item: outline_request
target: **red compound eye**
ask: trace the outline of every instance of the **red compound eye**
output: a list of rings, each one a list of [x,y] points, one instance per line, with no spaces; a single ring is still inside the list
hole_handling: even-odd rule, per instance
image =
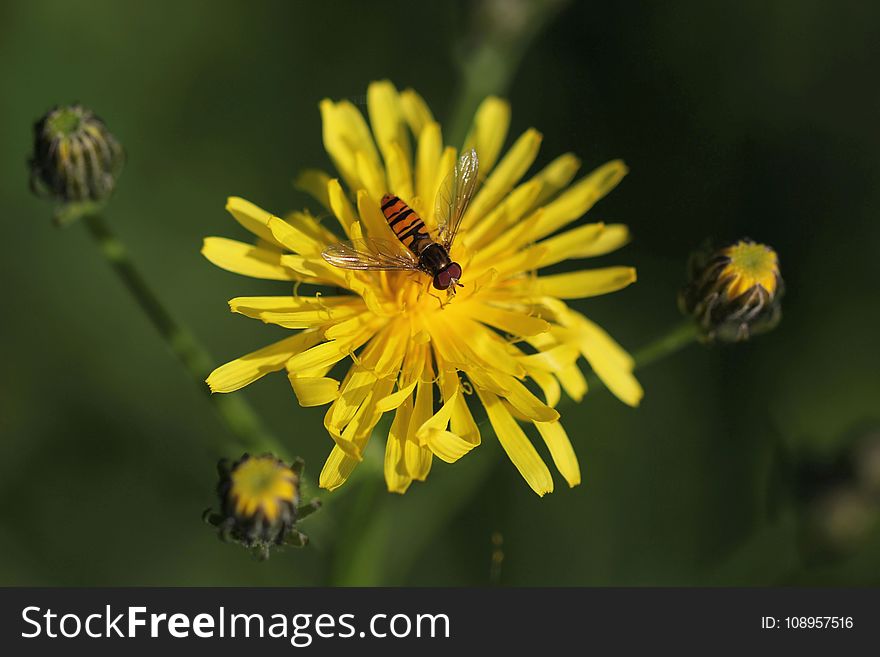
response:
[[[433,282],[433,286],[437,289],[444,290],[448,289],[453,284],[453,280],[457,281],[462,276],[462,270],[459,264],[453,262],[435,275]]]
[[[433,281],[433,285],[436,289],[441,290],[446,290],[451,285],[451,281],[452,277],[449,272],[448,268],[441,271],[436,274]]]

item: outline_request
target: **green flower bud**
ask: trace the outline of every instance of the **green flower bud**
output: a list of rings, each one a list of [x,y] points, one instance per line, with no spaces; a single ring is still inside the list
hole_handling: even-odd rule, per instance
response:
[[[120,144],[107,129],[103,121],[87,109],[79,105],[53,108],[34,125],[34,152],[29,164],[31,171],[31,188],[35,193],[66,203],[106,200],[113,190],[124,163],[124,153]]]
[[[709,249],[700,250],[692,256],[689,265],[689,282],[679,295],[679,305],[682,312],[693,317],[698,322],[704,341],[737,342],[774,328],[781,318],[780,300],[784,290],[776,252],[770,247],[747,240],[741,240],[729,246],[716,251]]]
[[[317,509],[320,504],[316,501],[300,507],[300,483],[303,464],[300,459],[289,466],[271,454],[255,457],[245,454],[231,466],[225,459],[218,464],[219,480],[217,491],[219,497],[221,512],[217,514],[206,511],[205,520],[218,528],[222,539],[239,543],[254,550],[261,559],[268,558],[270,547],[284,545],[305,546],[309,539],[295,529],[296,521]]]

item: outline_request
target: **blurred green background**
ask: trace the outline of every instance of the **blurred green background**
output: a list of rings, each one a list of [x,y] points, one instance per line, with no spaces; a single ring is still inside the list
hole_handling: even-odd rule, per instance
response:
[[[0,4],[0,144],[3,252],[0,267],[5,302],[0,323],[0,585],[309,585],[335,583],[438,585],[879,585],[880,351],[877,347],[880,168],[879,5],[861,2],[570,3],[530,45],[507,93],[513,107],[512,137],[532,125],[545,134],[539,166],[568,149],[583,157],[584,171],[612,158],[625,158],[632,173],[588,218],[628,223],[635,242],[600,262],[637,265],[640,282],[620,293],[576,304],[633,351],[678,323],[675,299],[689,252],[710,236],[722,240],[748,236],[777,248],[788,288],[781,327],[747,345],[709,348],[694,347],[638,373],[647,393],[640,409],[629,409],[598,388],[562,413],[584,470],[584,484],[539,499],[527,488],[486,427],[483,445],[453,467],[437,462],[428,480],[397,498],[364,468],[326,509],[303,524],[314,544],[257,562],[236,546],[221,543],[199,517],[214,501],[215,465],[226,430],[203,393],[193,386],[101,257],[82,226],[54,229],[49,204],[29,196],[26,179],[32,122],[55,103],[79,101],[95,109],[126,147],[129,161],[109,211],[111,222],[167,305],[208,344],[218,364],[269,342],[282,331],[227,312],[227,298],[280,293],[283,286],[221,272],[198,255],[203,235],[244,236],[223,209],[226,195],[241,195],[278,214],[310,203],[290,182],[300,168],[330,166],[322,146],[317,102],[325,96],[363,104],[367,83],[385,77],[420,91],[441,121],[450,118],[460,79],[458,63],[483,37],[471,3],[351,2],[75,2],[41,0]],[[321,427],[322,409],[300,409],[284,376],[275,374],[241,392],[316,476],[332,443]],[[501,576],[489,576],[493,533],[504,537]]]

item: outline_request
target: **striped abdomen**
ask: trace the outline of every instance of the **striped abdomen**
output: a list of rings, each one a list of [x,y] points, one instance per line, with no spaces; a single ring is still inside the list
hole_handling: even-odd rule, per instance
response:
[[[417,213],[398,197],[394,195],[386,194],[382,199],[381,205],[382,211],[391,229],[402,243],[416,255],[420,255],[421,251],[433,242],[428,234],[423,221]]]

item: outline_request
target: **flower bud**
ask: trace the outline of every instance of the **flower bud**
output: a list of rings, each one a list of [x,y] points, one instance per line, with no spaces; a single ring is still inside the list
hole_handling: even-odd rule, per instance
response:
[[[780,299],[784,290],[776,252],[768,246],[745,239],[716,251],[706,249],[693,254],[689,264],[689,282],[679,295],[679,305],[683,313],[690,315],[696,320],[706,341],[737,342],[774,328],[781,318]]]
[[[303,463],[299,460],[289,466],[271,454],[255,457],[245,454],[230,466],[225,459],[218,464],[219,480],[217,491],[220,501],[220,514],[206,512],[205,520],[219,529],[221,538],[239,543],[254,550],[262,559],[268,558],[270,547],[281,545],[305,546],[308,538],[293,527],[298,519],[318,508],[319,503],[315,501],[304,507],[299,507],[300,497],[300,477]]]
[[[107,129],[103,121],[80,104],[53,108],[34,125],[34,151],[30,162],[32,191],[65,203],[105,200],[114,188],[124,162],[124,153],[120,144]]]

